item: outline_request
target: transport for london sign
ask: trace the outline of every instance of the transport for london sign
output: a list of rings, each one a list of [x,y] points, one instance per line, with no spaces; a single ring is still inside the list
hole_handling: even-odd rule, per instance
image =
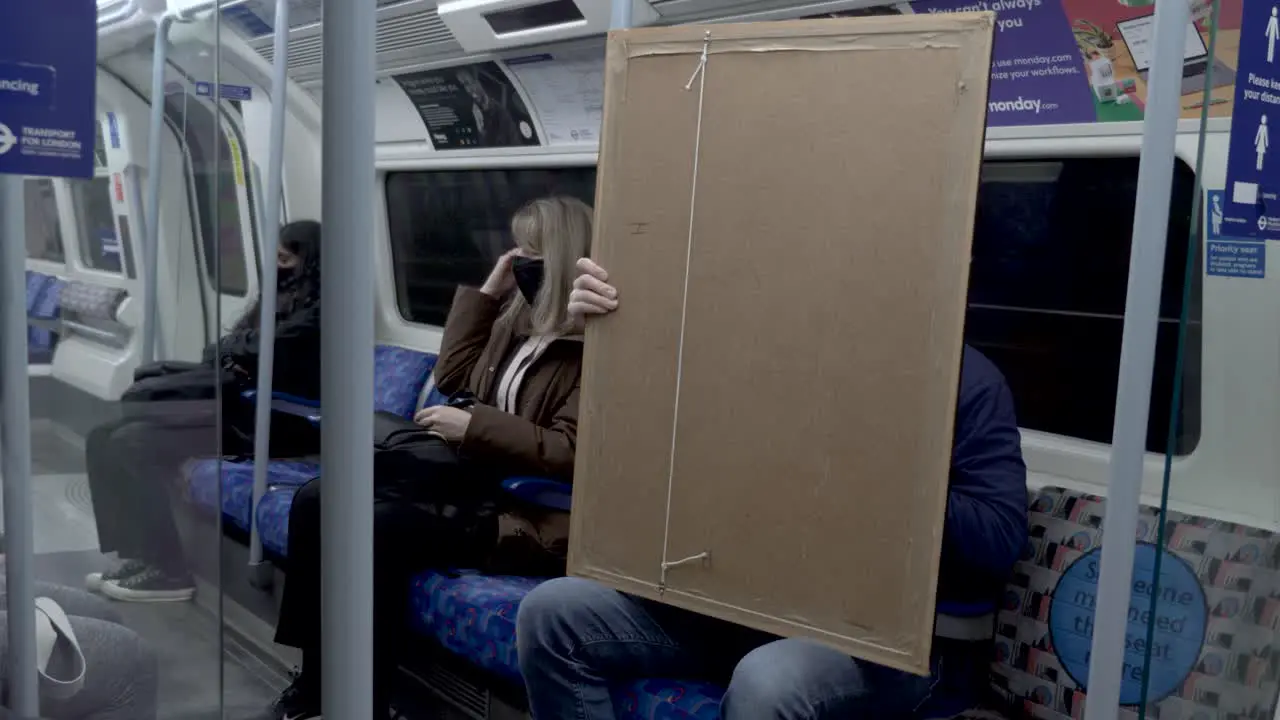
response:
[[[66,177],[93,177],[96,130],[95,103],[97,16],[97,0],[0,0],[0,174]]]

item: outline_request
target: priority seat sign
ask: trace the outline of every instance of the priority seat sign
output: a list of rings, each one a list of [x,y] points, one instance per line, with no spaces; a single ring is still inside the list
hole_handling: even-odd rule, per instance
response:
[[[96,91],[97,0],[0,0],[0,174],[92,178],[96,136]]]

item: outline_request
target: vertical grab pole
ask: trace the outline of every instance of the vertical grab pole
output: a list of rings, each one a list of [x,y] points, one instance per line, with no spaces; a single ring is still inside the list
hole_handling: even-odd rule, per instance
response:
[[[610,30],[629,29],[633,23],[633,9],[632,0],[612,0],[612,9]]]
[[[322,644],[323,716],[345,720],[370,720],[373,703],[373,491],[372,487],[374,291],[371,238],[374,225],[375,166],[374,153],[375,3],[347,0],[323,0],[323,66],[325,81],[323,104],[321,380],[325,418],[321,426],[322,458],[325,476],[336,481],[325,484],[321,506]]]
[[[151,112],[148,142],[148,182],[145,207],[144,229],[145,245],[144,264],[145,312],[143,328],[142,364],[154,362],[157,352],[158,314],[158,265],[160,193],[161,189],[161,143],[164,124],[165,82],[165,71],[167,67],[168,35],[172,20],[166,16],[159,16],[156,21],[153,56],[151,99]]]
[[[1154,59],[1148,81],[1147,107],[1144,122],[1115,415],[1095,617],[1089,668],[1086,720],[1109,720],[1117,717],[1135,548],[1135,536],[1142,480],[1166,240],[1180,99],[1185,33],[1190,20],[1188,2],[1156,2],[1153,49]]]
[[[260,293],[260,333],[254,433],[254,476],[252,508],[256,509],[266,489],[268,464],[270,457],[270,429],[274,358],[275,322],[277,303],[277,273],[276,257],[279,241],[282,189],[282,173],[288,75],[289,0],[276,0],[272,87],[271,91],[272,109],[269,140],[270,145],[263,229],[262,270]],[[263,554],[256,511],[251,516],[250,564],[255,584],[263,585],[268,574],[258,572],[263,566]]]
[[[31,478],[29,381],[27,375],[27,319],[25,315],[25,219],[24,178],[0,175],[0,289],[0,374],[0,463],[0,476],[3,482],[3,514],[7,554],[5,565],[8,605],[8,698],[11,711],[24,720],[38,718],[39,712],[35,639],[33,504]]]

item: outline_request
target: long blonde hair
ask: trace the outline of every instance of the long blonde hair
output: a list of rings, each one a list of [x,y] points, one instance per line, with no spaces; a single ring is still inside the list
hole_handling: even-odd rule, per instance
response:
[[[511,324],[519,334],[546,335],[571,332],[575,324],[566,310],[576,271],[576,261],[590,254],[593,211],[591,206],[575,198],[564,196],[551,196],[530,201],[512,216],[511,229],[516,246],[531,255],[542,259],[544,267],[543,281],[531,309],[521,293],[513,293],[499,321]]]

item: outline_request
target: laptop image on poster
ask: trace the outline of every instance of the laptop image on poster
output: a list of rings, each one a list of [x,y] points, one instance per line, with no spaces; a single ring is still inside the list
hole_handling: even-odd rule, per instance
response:
[[[1126,45],[1140,77],[1146,82],[1152,61],[1154,15],[1147,15],[1117,23],[1117,27]],[[1187,23],[1186,32],[1181,95],[1200,93],[1204,87],[1204,77],[1210,60],[1204,41],[1194,23]],[[1234,71],[1223,63],[1214,58],[1212,79],[1214,88],[1232,85],[1235,80]]]

